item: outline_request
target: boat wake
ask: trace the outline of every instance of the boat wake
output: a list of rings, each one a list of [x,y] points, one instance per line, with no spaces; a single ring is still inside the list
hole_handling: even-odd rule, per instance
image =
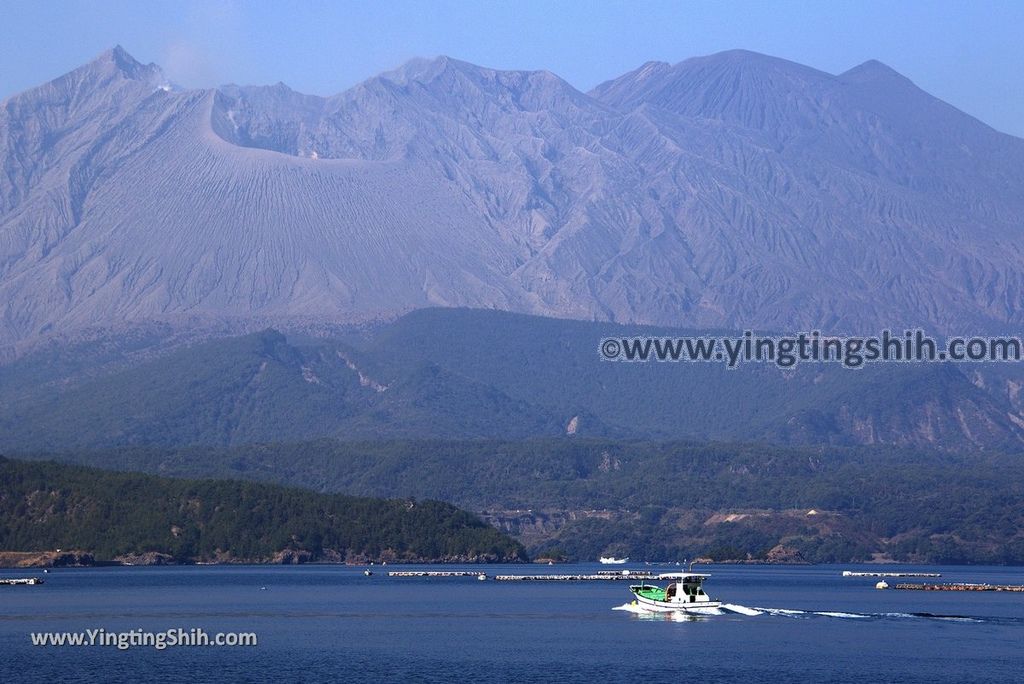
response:
[[[635,614],[648,614],[650,611],[645,610],[637,605],[630,603],[628,603],[612,608],[612,610],[616,610],[629,612]]]
[[[704,615],[714,616],[715,615],[722,615],[727,614],[722,609],[715,607],[710,607],[706,608],[691,608],[686,610],[685,613],[689,614]]]
[[[991,617],[937,614],[924,612],[905,613],[901,612],[873,613],[865,613],[841,611],[817,611],[779,608],[751,607],[735,604],[722,604],[720,608],[694,609],[685,612],[661,613],[649,611],[638,605],[629,603],[612,608],[641,616],[665,619],[691,620],[699,616],[709,616],[735,614],[752,617],[766,615],[766,616],[796,619],[834,619],[871,621],[888,620],[928,620],[965,623],[982,623],[1017,624],[1024,627],[1024,618]]]
[[[736,613],[748,616],[756,616],[764,613],[760,610],[756,609],[734,604],[722,604],[722,609],[729,612]]]
[[[839,611],[811,611],[769,608],[755,608],[755,610],[768,615],[797,619],[826,618],[862,620],[930,620],[969,623],[1011,623],[1024,625],[1024,620],[1017,618],[1009,618],[936,614],[924,612],[908,612],[862,613]]]

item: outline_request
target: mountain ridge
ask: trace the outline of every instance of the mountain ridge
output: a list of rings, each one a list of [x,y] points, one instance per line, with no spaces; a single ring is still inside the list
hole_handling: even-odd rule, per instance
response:
[[[232,86],[196,91],[173,90],[155,65],[143,65],[115,47],[80,69],[4,101],[0,114],[0,321],[0,341],[8,343],[90,326],[181,318],[353,321],[430,306],[494,308],[557,317],[695,327],[829,328],[838,333],[921,325],[943,332],[1006,331],[1024,320],[1022,256],[1015,239],[1024,202],[1024,142],[993,130],[918,89],[886,66],[869,61],[838,76],[742,50],[641,68],[583,93],[550,72],[490,70],[447,57],[414,61],[330,97],[307,96],[283,86]]]
[[[770,364],[749,363],[732,370],[710,363],[606,363],[599,358],[596,345],[605,337],[624,338],[639,334],[692,337],[701,331],[618,325],[545,318],[495,311],[442,308],[413,311],[393,322],[310,336],[266,330],[251,335],[172,343],[157,329],[69,346],[51,345],[0,367],[0,451],[90,449],[129,445],[228,445],[328,437],[346,440],[385,439],[464,439],[605,438],[639,440],[688,439],[760,442],[793,445],[856,445],[1019,453],[1024,445],[1024,408],[1017,380],[983,364],[873,364],[857,370],[810,362],[785,371]],[[739,334],[717,330],[717,336],[734,338]]]

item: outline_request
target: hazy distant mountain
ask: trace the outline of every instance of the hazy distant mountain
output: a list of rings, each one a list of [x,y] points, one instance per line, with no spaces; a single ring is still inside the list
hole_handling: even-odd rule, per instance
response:
[[[156,65],[143,66],[119,48],[48,84],[10,98],[0,106],[0,340],[12,341],[60,330],[146,320],[357,320],[435,305],[493,308],[566,317],[697,327],[711,326],[873,332],[884,326],[925,325],[937,331],[1016,329],[1024,319],[1024,265],[1020,235],[1024,204],[1024,141],[999,133],[932,97],[875,61],[835,76],[771,57],[736,51],[670,64],[651,63],[583,94],[549,72],[500,72],[446,58],[417,60],[329,99],[302,95],[282,85],[182,91],[169,87]]]
[[[759,364],[729,370],[717,363],[614,364],[601,361],[595,349],[599,338],[628,330],[615,325],[460,309],[429,309],[410,313],[394,322],[341,339],[289,339],[275,331],[215,340],[171,351],[117,358],[105,344],[44,348],[0,368],[0,450],[60,450],[132,445],[225,445],[331,437],[349,440],[448,438],[524,439],[538,437],[747,440],[800,445],[887,445],[954,450],[1003,449],[1019,452],[1024,444],[1024,420],[1006,399],[976,386],[955,367],[943,364],[877,366],[854,370],[811,364],[787,371]],[[138,349],[155,342],[139,339]]]

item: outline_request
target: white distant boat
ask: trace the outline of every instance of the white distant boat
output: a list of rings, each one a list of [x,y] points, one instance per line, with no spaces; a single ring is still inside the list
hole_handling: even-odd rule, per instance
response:
[[[721,608],[721,602],[710,598],[703,590],[703,582],[710,575],[689,572],[663,573],[655,579],[662,580],[673,580],[665,588],[645,583],[629,587],[635,598],[634,605],[647,611],[656,612],[688,611],[699,612],[704,610]]]
[[[625,564],[629,559],[628,557],[620,559],[613,557],[600,557],[599,562],[603,564],[607,564],[616,565]]]

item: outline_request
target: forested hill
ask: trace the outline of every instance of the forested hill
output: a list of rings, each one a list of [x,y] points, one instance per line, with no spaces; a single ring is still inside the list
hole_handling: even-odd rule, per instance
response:
[[[146,471],[181,477],[242,478],[363,496],[437,498],[476,512],[522,541],[533,556],[558,548],[569,558],[593,560],[601,555],[627,555],[634,559],[667,560],[708,556],[721,560],[777,558],[782,551],[811,562],[899,561],[903,562],[1024,564],[1024,460],[1017,454],[929,452],[895,448],[779,447],[747,443],[645,442],[582,439],[514,441],[430,440],[355,442],[325,440],[218,448],[196,447],[177,449],[138,448],[27,455],[108,468]]]
[[[97,339],[41,346],[10,362],[0,361],[0,453],[85,450],[124,446],[238,445],[331,437],[345,440],[493,438],[507,440],[565,435],[640,440],[686,439],[763,442],[792,445],[888,445],[957,451],[1024,449],[1024,367],[1019,364],[877,364],[854,371],[832,364],[809,363],[787,370],[753,362],[732,370],[715,363],[605,363],[596,351],[599,339],[644,334],[688,337],[703,334],[699,330],[638,328],[477,310],[430,309],[364,330],[333,333],[324,338],[269,330],[238,337],[220,337],[189,345],[177,344],[166,329],[134,331],[138,338],[100,335]]]
[[[275,485],[225,480],[182,480],[139,474],[123,473],[45,462],[21,462],[0,457],[0,551],[43,551],[60,548],[85,550],[100,561],[149,555],[175,562],[213,561],[294,562],[298,560],[506,561],[524,558],[520,544],[457,507],[436,501],[387,500],[323,494]]]

